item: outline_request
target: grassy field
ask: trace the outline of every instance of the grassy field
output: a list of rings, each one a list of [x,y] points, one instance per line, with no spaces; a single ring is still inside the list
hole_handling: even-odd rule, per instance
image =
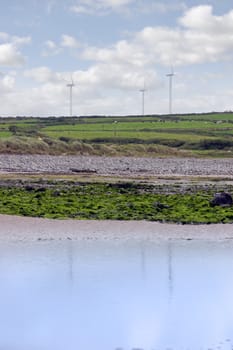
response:
[[[189,156],[224,156],[231,157],[233,150],[233,113],[213,113],[211,114],[177,115],[167,116],[169,115],[110,117],[70,117],[28,118],[24,117],[8,118],[0,118],[0,153],[24,153],[75,154],[122,155],[134,155],[134,145],[136,156],[158,156],[161,152],[162,156],[176,155]]]

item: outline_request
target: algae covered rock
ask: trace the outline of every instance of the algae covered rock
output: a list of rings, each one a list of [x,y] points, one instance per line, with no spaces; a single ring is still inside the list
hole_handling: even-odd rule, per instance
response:
[[[213,199],[210,201],[210,205],[213,206],[231,206],[233,204],[233,200],[231,195],[230,194],[225,192],[220,192],[222,193],[217,193],[215,194]]]

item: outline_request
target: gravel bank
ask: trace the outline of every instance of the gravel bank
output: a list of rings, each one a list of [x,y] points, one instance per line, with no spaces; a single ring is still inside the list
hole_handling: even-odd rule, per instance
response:
[[[220,176],[233,177],[233,159],[206,159],[184,158],[145,158],[123,157],[106,157],[84,156],[57,156],[35,155],[0,155],[0,173],[6,173],[10,172],[21,173],[36,173],[40,174],[47,173],[65,174],[84,173],[96,173],[97,175],[124,176],[212,176]]]

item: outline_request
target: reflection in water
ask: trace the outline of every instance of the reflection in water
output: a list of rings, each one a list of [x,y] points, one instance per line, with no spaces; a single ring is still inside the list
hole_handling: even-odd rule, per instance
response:
[[[169,240],[168,247],[168,286],[169,294],[169,298],[170,302],[172,300],[173,290],[173,275],[172,258],[172,245],[170,241]]]
[[[67,248],[68,264],[68,270],[69,272],[68,271],[69,280],[72,287],[73,284],[73,251],[72,240],[68,240],[67,244]]]
[[[0,248],[0,349],[21,350],[72,350],[76,349],[95,350],[184,350],[208,349],[232,350],[233,318],[233,278],[232,274],[233,262],[233,243],[173,242],[162,243],[138,242],[67,242],[46,242],[9,244]]]
[[[140,246],[140,251],[141,255],[140,253],[141,271],[142,281],[145,281],[146,279],[146,267],[145,263],[146,265],[145,258],[145,245],[143,241]]]

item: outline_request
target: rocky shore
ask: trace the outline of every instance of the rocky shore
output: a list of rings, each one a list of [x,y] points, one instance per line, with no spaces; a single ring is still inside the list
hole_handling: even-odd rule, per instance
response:
[[[79,156],[12,155],[0,155],[0,185],[2,200],[1,213],[28,216],[35,216],[54,219],[59,218],[100,221],[102,227],[104,220],[137,220],[141,220],[145,226],[145,220],[154,221],[184,223],[208,224],[223,223],[232,223],[233,216],[231,207],[213,209],[208,202],[213,199],[213,194],[220,192],[227,192],[233,195],[233,159],[160,158],[109,157]],[[7,220],[7,225],[11,222],[12,217],[2,216],[0,221]],[[225,237],[222,232],[221,237],[228,238],[233,236]],[[162,226],[158,225],[159,232]],[[168,224],[167,229],[172,228]],[[217,232],[220,226],[216,226]],[[156,226],[152,225],[153,231]],[[40,233],[38,239],[42,238]],[[75,175],[70,177],[65,175]]]
[[[87,156],[58,156],[36,155],[0,155],[0,174],[9,173],[50,174],[69,174],[88,173],[103,176],[124,176],[128,177],[132,176],[136,177],[145,176],[210,176],[233,178],[233,159],[226,158],[220,159],[175,158],[145,158],[123,157],[109,157]]]

